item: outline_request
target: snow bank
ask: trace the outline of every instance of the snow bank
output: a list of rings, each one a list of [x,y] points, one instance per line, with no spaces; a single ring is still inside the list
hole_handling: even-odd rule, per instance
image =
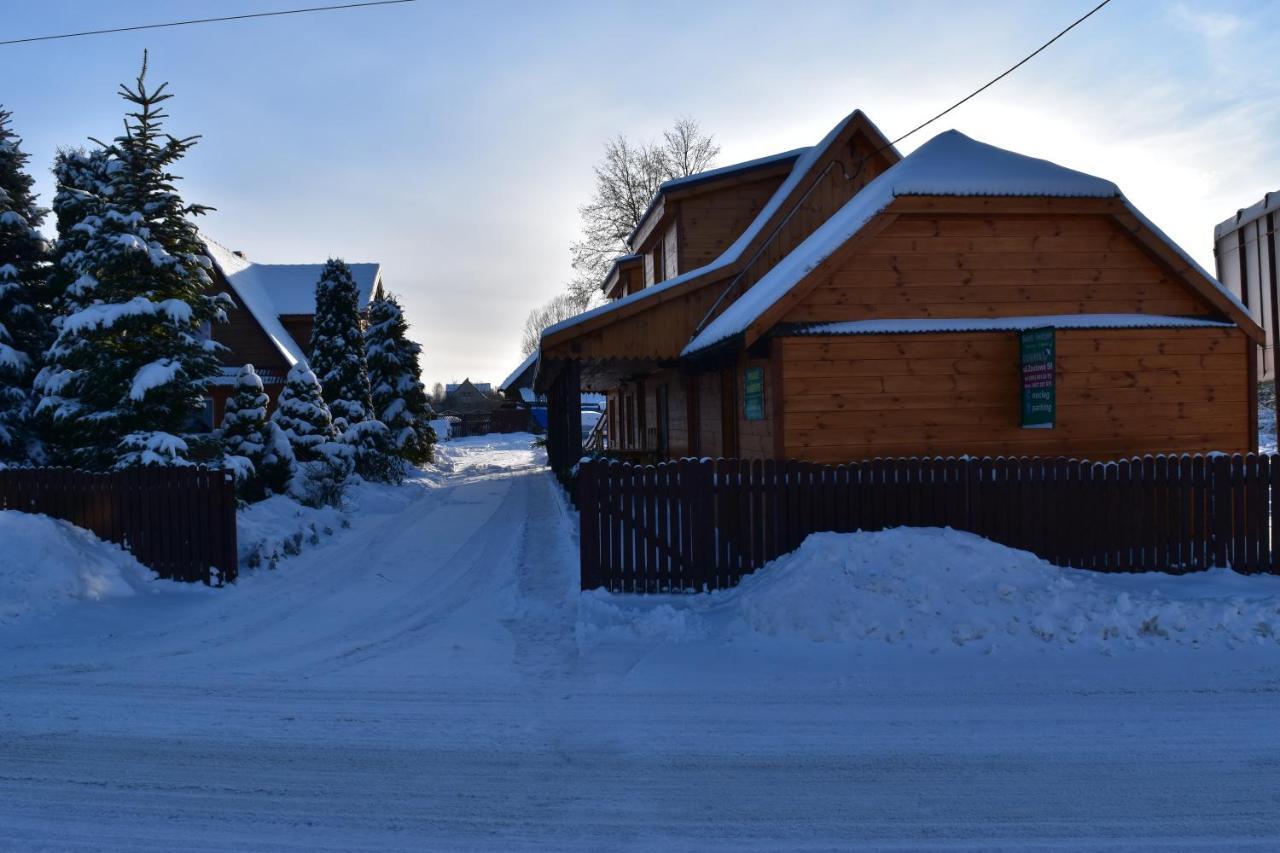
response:
[[[13,622],[25,617],[50,611],[76,600],[94,601],[134,594],[155,578],[154,574],[117,545],[104,542],[85,530],[47,516],[0,510],[0,623]]]
[[[704,637],[752,637],[897,647],[927,651],[953,649],[1021,651],[1074,648],[1107,652],[1147,648],[1280,646],[1280,577],[1245,577],[1224,569],[1182,576],[1157,573],[1109,575],[1055,567],[1029,553],[1004,547],[967,533],[944,529],[901,528],[882,532],[810,535],[797,551],[772,562],[734,588],[704,596],[619,596],[600,591],[584,593],[580,601],[579,642],[626,637],[659,638],[680,643]]]
[[[275,568],[280,560],[300,553],[306,545],[318,545],[322,536],[332,535],[338,528],[350,527],[349,523],[338,509],[330,507],[310,508],[285,495],[276,495],[241,509],[237,514],[237,535],[240,569]]]

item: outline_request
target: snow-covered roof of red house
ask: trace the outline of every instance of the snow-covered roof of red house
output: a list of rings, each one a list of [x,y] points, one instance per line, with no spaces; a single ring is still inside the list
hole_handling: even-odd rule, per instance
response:
[[[291,365],[305,360],[300,343],[293,340],[280,321],[281,316],[315,314],[314,293],[325,264],[264,264],[256,263],[208,238],[202,237],[209,255],[235,292],[240,301]],[[348,263],[349,268],[359,290],[359,303],[362,309],[371,302],[381,276],[380,265],[376,263]]]
[[[1123,195],[1115,183],[1046,161],[976,141],[955,130],[941,133],[873,180],[701,331],[681,353],[688,356],[742,333],[803,279],[900,196],[1004,196],[1102,198],[1118,198],[1136,218],[1237,305],[1239,301],[1143,215]]]

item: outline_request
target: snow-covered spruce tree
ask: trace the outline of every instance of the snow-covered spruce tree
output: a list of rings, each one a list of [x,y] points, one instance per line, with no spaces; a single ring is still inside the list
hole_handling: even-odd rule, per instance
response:
[[[360,317],[358,288],[347,265],[339,259],[330,259],[325,265],[316,289],[315,317],[311,341],[311,364],[319,381],[341,439],[354,448],[356,472],[367,479],[385,482],[396,482],[403,477],[403,464],[394,452],[388,429],[373,414],[369,380]]]
[[[393,447],[400,457],[414,464],[423,464],[432,461],[435,434],[430,424],[432,413],[429,401],[420,377],[419,359],[421,346],[407,338],[408,326],[398,301],[393,295],[374,299],[369,309],[368,323],[365,333],[365,347],[374,416],[388,428]]]
[[[242,499],[251,502],[260,500],[273,494],[282,494],[287,491],[294,474],[295,462],[293,450],[282,429],[267,418],[268,398],[260,378],[250,363],[240,368],[234,393],[228,400],[219,434],[226,462],[236,473],[237,491]]]
[[[340,503],[345,484],[353,469],[351,447],[340,441],[318,380],[306,364],[300,362],[290,370],[271,419],[291,447],[296,461],[296,468],[289,490],[292,495],[308,506],[335,505]]]
[[[109,151],[101,146],[90,151],[79,149],[59,149],[52,170],[57,184],[52,206],[59,236],[53,245],[51,269],[47,285],[49,302],[56,316],[67,312],[66,295],[69,289],[80,277],[79,269],[90,236],[100,224],[105,202],[110,194]]]
[[[137,109],[127,114],[124,134],[105,146],[107,184],[93,206],[100,209],[70,229],[88,236],[71,266],[78,275],[62,297],[65,314],[56,321],[56,338],[37,377],[38,409],[50,418],[50,437],[65,462],[93,469],[162,464],[188,464],[188,450],[182,435],[202,408],[205,388],[219,369],[216,345],[202,331],[209,323],[225,321],[224,296],[209,293],[211,265],[191,218],[209,209],[182,202],[171,169],[195,143],[195,137],[173,138],[161,130],[165,85],[150,91],[145,84],[146,56],[135,87],[121,86],[120,95]]]
[[[30,387],[40,357],[49,341],[47,316],[43,306],[48,246],[37,229],[48,212],[36,204],[32,190],[33,180],[26,169],[30,157],[21,150],[21,141],[11,128],[11,114],[0,107],[0,461],[24,461],[40,455],[31,438],[30,415],[32,407]]]

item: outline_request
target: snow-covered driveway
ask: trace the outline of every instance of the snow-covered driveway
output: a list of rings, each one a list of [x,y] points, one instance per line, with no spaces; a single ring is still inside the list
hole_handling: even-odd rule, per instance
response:
[[[367,489],[349,528],[223,591],[162,586],[156,595],[87,603],[0,627],[0,850],[595,850],[1280,849],[1280,669],[1274,647],[1097,654],[939,654],[782,640],[680,642],[581,629],[571,520],[526,437],[492,437],[449,444],[447,470],[400,489]]]

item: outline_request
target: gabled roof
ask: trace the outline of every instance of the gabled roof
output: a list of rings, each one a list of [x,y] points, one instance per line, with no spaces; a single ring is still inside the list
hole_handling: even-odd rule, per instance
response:
[[[1042,160],[981,143],[953,130],[941,133],[871,182],[709,324],[688,345],[681,355],[688,356],[743,333],[805,278],[901,196],[1008,196],[1118,199],[1139,224],[1180,257],[1194,274],[1204,279],[1222,297],[1244,311],[1238,300],[1126,200],[1115,183]]]
[[[1249,207],[1238,210],[1234,216],[1218,224],[1215,228],[1215,240],[1219,240],[1228,234],[1270,213],[1280,212],[1280,191],[1265,194],[1262,200]]]
[[[705,171],[684,177],[671,179],[660,184],[634,229],[627,238],[627,244],[631,245],[636,236],[642,229],[664,195],[674,190],[684,190],[715,182],[727,177],[738,176],[751,171],[775,166],[794,161],[810,149],[806,146],[788,151]]]
[[[282,315],[314,315],[314,295],[324,264],[258,264],[202,235],[208,253],[239,299],[290,365],[306,360],[301,347],[284,328],[279,319]],[[362,309],[370,303],[381,276],[380,265],[376,263],[354,263],[348,264],[359,291],[359,303]]]
[[[722,273],[743,259],[747,249],[762,234],[790,196],[799,189],[807,176],[824,163],[819,159],[852,124],[858,123],[883,146],[883,150],[896,160],[898,153],[873,123],[859,109],[840,120],[817,145],[804,149],[795,162],[790,173],[750,224],[728,248],[712,262],[618,300],[585,312],[549,327],[542,334],[543,339],[599,318],[628,314],[632,309],[650,302],[658,302],[673,291],[699,280],[710,280],[710,276]]]

